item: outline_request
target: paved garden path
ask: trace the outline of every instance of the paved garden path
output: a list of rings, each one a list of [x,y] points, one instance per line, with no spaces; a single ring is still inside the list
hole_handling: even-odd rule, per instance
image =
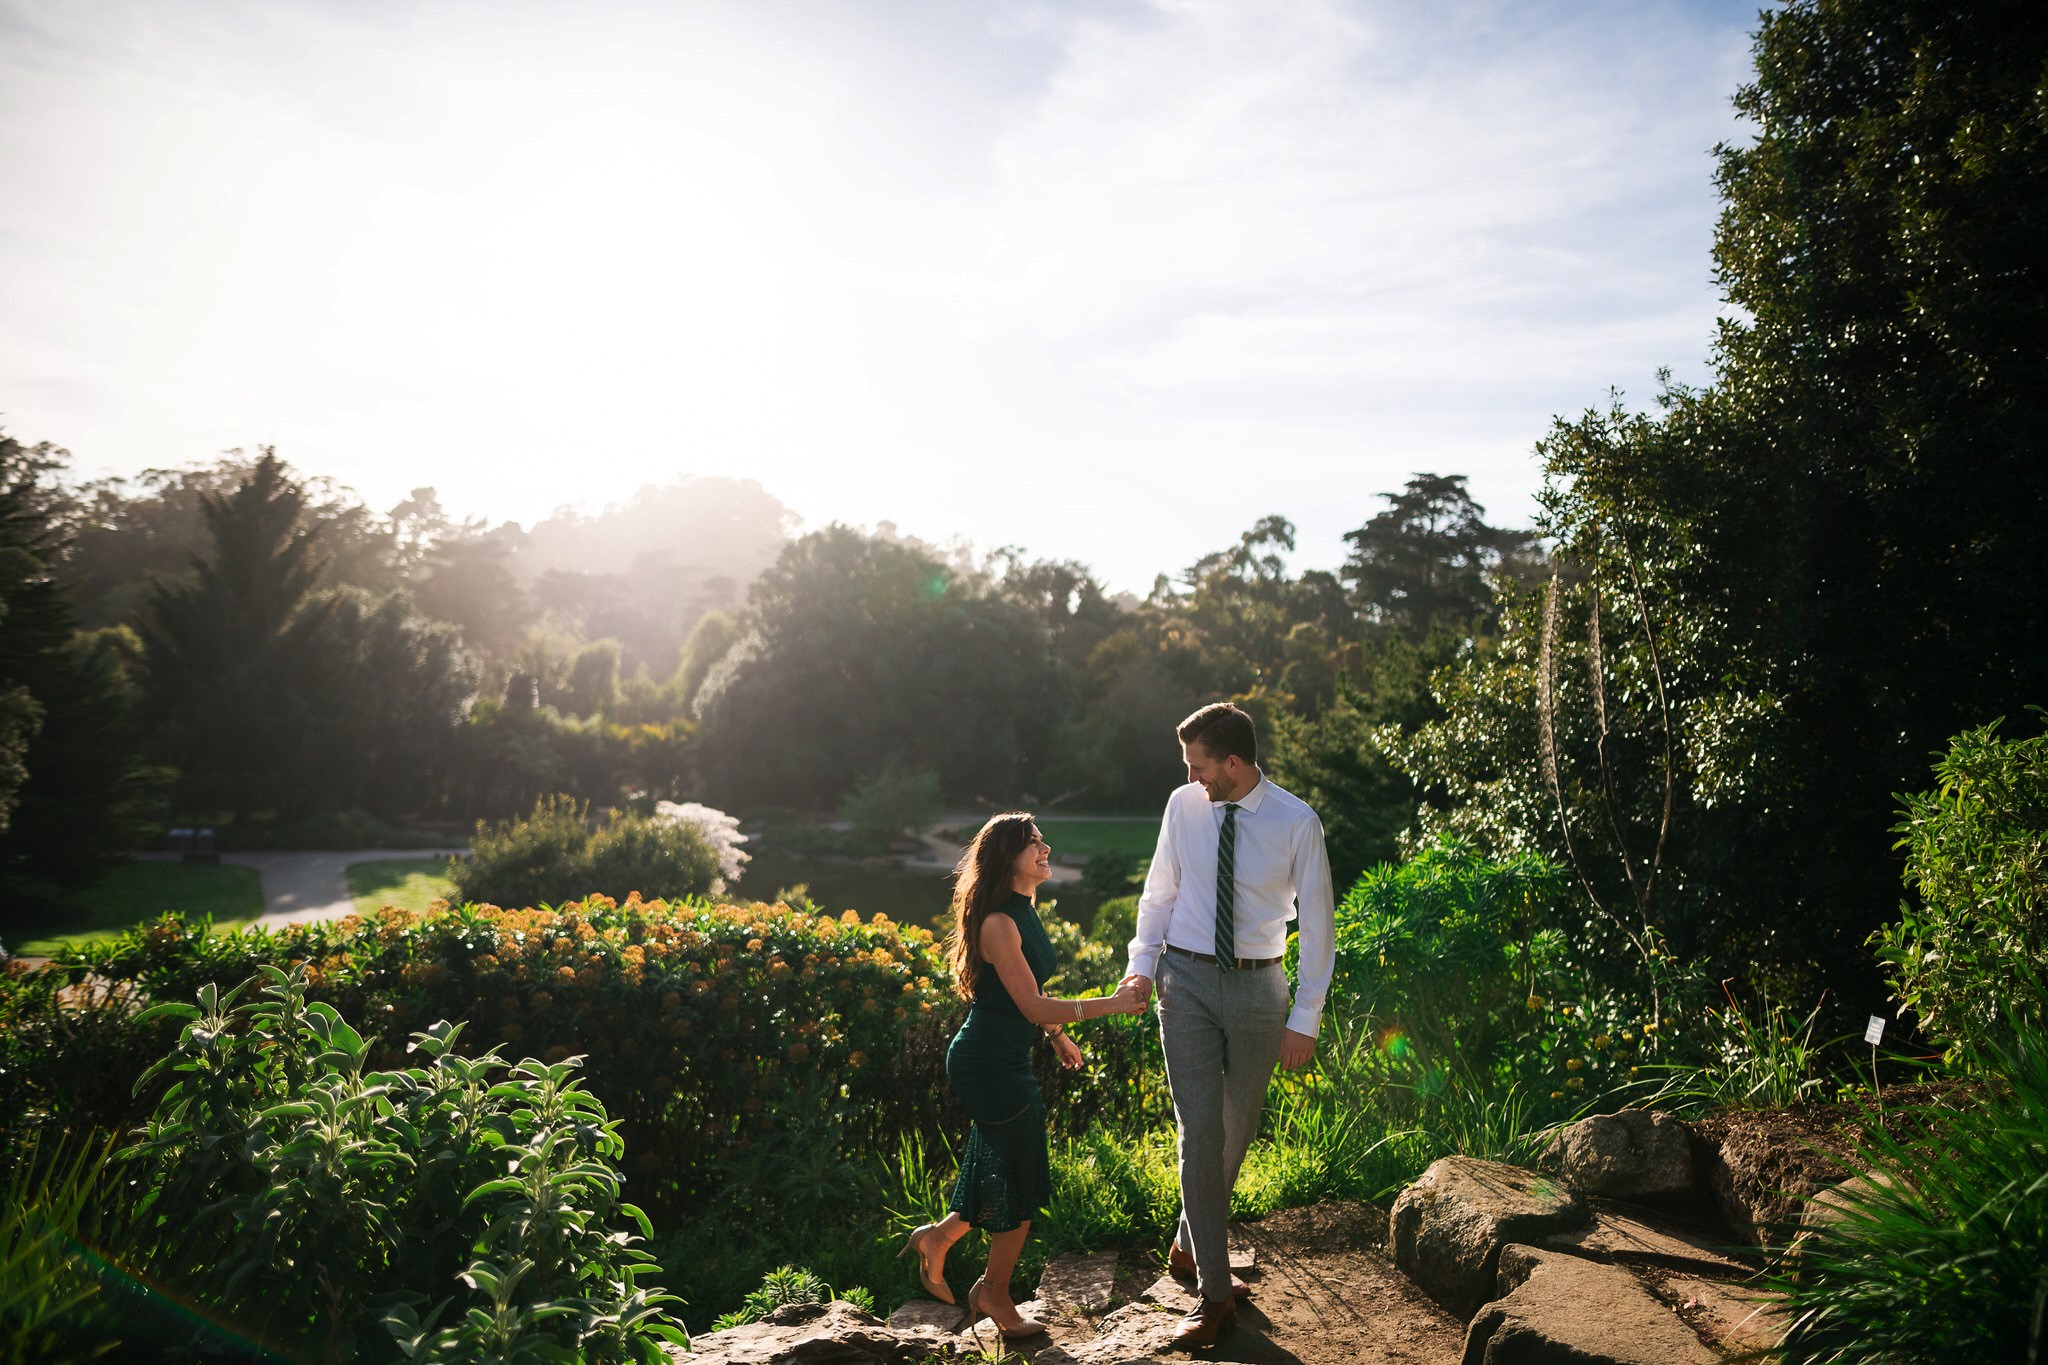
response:
[[[273,929],[285,924],[337,918],[353,912],[354,906],[347,887],[346,868],[359,862],[422,858],[443,859],[466,851],[455,848],[432,849],[377,849],[350,851],[222,853],[221,863],[258,869],[265,910],[255,923]],[[145,858],[168,860],[178,857],[174,854],[144,854]]]

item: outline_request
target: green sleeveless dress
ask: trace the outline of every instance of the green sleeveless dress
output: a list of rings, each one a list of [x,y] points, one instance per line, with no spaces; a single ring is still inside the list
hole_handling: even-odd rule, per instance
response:
[[[977,977],[975,995],[966,1020],[948,1048],[946,1068],[949,1081],[973,1123],[949,1207],[971,1225],[992,1233],[1012,1230],[1031,1218],[1050,1201],[1050,1175],[1045,1106],[1032,1067],[1032,1050],[1042,1037],[1042,1027],[1025,1019],[1002,984],[995,966],[984,962]],[[1055,967],[1055,952],[1030,898],[1016,893],[995,912],[1009,915],[1019,930],[1024,958],[1041,990]]]

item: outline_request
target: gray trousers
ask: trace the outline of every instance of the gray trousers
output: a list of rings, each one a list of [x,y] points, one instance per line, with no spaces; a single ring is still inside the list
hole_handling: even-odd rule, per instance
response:
[[[1179,1170],[1182,1207],[1177,1240],[1197,1261],[1199,1290],[1210,1301],[1230,1298],[1226,1228],[1232,1192],[1242,1161],[1258,1128],[1268,1085],[1278,1060],[1290,1006],[1289,983],[1284,966],[1230,971],[1167,950],[1161,954],[1155,984],[1166,1072],[1177,1121]]]

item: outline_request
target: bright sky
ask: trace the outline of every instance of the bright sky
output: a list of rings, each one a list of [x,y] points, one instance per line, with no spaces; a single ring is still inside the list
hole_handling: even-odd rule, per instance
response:
[[[69,446],[82,476],[180,464],[258,443],[356,488],[379,510],[432,483],[451,512],[531,522],[568,503],[595,507],[687,473],[753,477],[814,526],[837,520],[1087,561],[1115,586],[1141,590],[1276,511],[1300,525],[1300,566],[1340,562],[1342,539],[1416,470],[1466,474],[1495,522],[1526,522],[1539,477],[1531,449],[1553,417],[1603,403],[1610,386],[1646,405],[1660,364],[1699,382],[1720,303],[1711,280],[1712,145],[1743,136],[1728,99],[1746,75],[1756,0],[1127,0],[1123,3],[932,0],[585,0],[0,0],[0,422],[14,437]]]

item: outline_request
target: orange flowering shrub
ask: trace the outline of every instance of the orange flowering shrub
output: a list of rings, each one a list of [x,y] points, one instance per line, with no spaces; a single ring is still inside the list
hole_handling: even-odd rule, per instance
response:
[[[394,909],[272,932],[204,936],[172,921],[136,931],[81,958],[75,969],[138,982],[156,999],[186,999],[206,979],[232,986],[262,962],[306,965],[312,998],[327,1000],[380,1035],[378,1066],[396,1064],[408,1035],[439,1019],[465,1019],[464,1048],[552,1058],[582,1054],[587,1087],[622,1125],[635,1201],[661,1210],[696,1206],[710,1193],[719,1163],[787,1133],[885,1152],[903,1132],[932,1129],[944,1114],[943,1049],[958,1018],[958,1003],[929,930],[849,913],[835,918],[778,905],[624,901],[599,896],[549,909],[439,906],[425,916]]]

